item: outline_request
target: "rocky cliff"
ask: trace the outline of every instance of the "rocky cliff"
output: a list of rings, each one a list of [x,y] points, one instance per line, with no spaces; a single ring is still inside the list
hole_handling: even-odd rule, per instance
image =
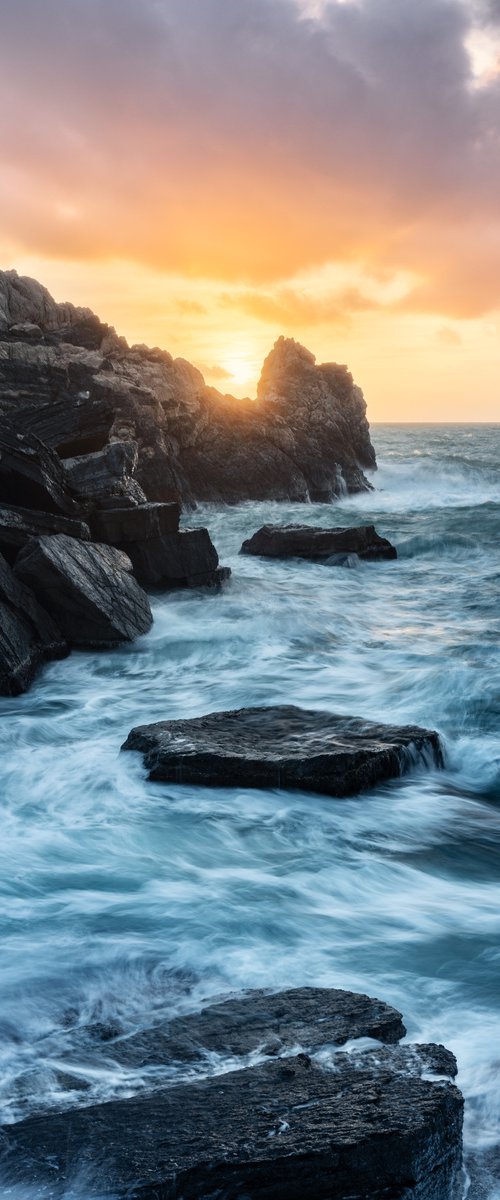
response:
[[[239,401],[206,386],[201,372],[182,359],[175,359],[166,351],[136,345],[131,347],[89,310],[55,302],[39,283],[10,271],[0,273],[0,416],[19,432],[34,434],[66,461],[101,451],[113,442],[128,443],[134,483],[152,501],[178,501],[186,508],[201,500],[236,502],[248,499],[329,500],[346,491],[360,491],[369,487],[362,470],[376,466],[363,396],[345,367],[330,363],[316,366],[314,356],[292,339],[280,338],[264,363],[256,400]]]

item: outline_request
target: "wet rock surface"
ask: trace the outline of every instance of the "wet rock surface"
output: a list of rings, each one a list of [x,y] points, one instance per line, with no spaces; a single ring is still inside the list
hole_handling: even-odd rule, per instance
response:
[[[104,1053],[108,1060],[130,1068],[158,1068],[171,1063],[202,1063],[209,1053],[241,1057],[257,1053],[267,1056],[280,1056],[300,1047],[312,1052],[325,1045],[342,1045],[352,1039],[373,1038],[390,1045],[397,1043],[406,1033],[400,1013],[389,1005],[365,995],[337,989],[297,988],[274,994],[259,990],[211,1004],[198,1012],[187,1013],[125,1036],[122,1029],[105,1029],[98,1023],[71,1031],[66,1037],[63,1054],[77,1061],[83,1054],[96,1064]]]
[[[132,566],[126,555],[111,547],[76,540],[65,535],[55,535],[33,538],[20,553],[15,564],[16,577],[31,588],[39,600],[54,616],[68,642],[75,646],[111,646],[134,638],[148,631],[152,623],[151,609],[146,595],[131,574]]]
[[[49,614],[37,601],[32,591],[16,578],[10,566],[0,553],[0,695],[15,696],[25,691],[44,662],[65,657],[70,652],[66,639]]]
[[[399,1013],[376,1000],[328,989],[297,989],[271,996],[255,992],[172,1022],[172,1045],[186,1046],[186,1028],[193,1026],[187,1042],[241,1054],[281,1033],[281,1044],[271,1061],[154,1090],[142,1096],[31,1118],[0,1130],[1,1178],[7,1186],[30,1183],[40,1198],[61,1197],[72,1184],[85,1182],[85,1197],[108,1195],[118,1200],[201,1199],[219,1195],[229,1200],[286,1200],[403,1197],[407,1200],[449,1200],[458,1195],[461,1165],[462,1096],[448,1080],[457,1072],[454,1057],[444,1047],[383,1045],[365,1050],[318,1055],[288,1052],[303,1037],[308,1048],[371,1032],[392,1044],[404,1031]]]
[[[397,551],[388,540],[378,535],[373,525],[345,528],[339,527],[325,528],[303,525],[265,525],[242,544],[241,553],[280,559],[293,558],[302,558],[316,562],[325,562],[343,564],[351,554],[363,560],[372,561],[397,558]]]
[[[297,789],[341,797],[352,795],[375,784],[398,776],[420,759],[437,766],[443,763],[438,733],[413,726],[396,727],[376,724],[360,719],[282,705],[220,712],[185,720],[163,721],[132,729],[122,749],[142,751],[150,779],[210,786],[231,786]]]

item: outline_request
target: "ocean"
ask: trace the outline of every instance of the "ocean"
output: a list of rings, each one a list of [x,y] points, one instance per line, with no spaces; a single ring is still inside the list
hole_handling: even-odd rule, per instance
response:
[[[500,1199],[500,425],[374,425],[371,430],[379,464],[371,492],[330,505],[247,503],[234,508],[205,506],[184,518],[184,526],[206,524],[233,579],[220,595],[187,591],[154,597],[152,634],[119,651],[78,654],[47,667],[26,696],[0,700],[1,908],[0,1105],[4,1122],[33,1113],[137,1094],[154,1081],[149,1069],[119,1067],[106,1040],[198,1006],[202,1000],[250,987],[325,986],[365,991],[395,1005],[403,1013],[410,1040],[443,1042],[456,1053],[466,1105],[465,1142],[474,1198]],[[140,755],[119,752],[131,727],[140,723],[250,705],[284,702],[395,723],[416,723],[439,730],[446,750],[445,770],[422,770],[349,801],[274,791],[205,789],[148,783]],[[268,521],[329,525],[371,523],[397,546],[399,560],[338,568],[296,561],[278,562],[238,556],[242,540]],[[23,1200],[38,1196],[27,1186],[1,1193]],[[228,1071],[232,1062],[214,1056],[206,1070]]]

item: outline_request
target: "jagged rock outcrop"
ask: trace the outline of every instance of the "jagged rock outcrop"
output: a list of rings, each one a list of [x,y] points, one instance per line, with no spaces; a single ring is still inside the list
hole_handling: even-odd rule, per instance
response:
[[[397,551],[388,540],[378,535],[373,525],[347,528],[338,527],[326,528],[302,525],[268,525],[261,527],[251,538],[244,540],[240,553],[278,559],[301,558],[315,562],[325,562],[341,565],[350,559],[351,554],[365,561],[392,560],[397,558]]]
[[[0,414],[12,420],[17,431],[35,434],[65,459],[102,451],[111,442],[134,442],[139,450],[134,478],[150,501],[179,501],[188,508],[198,500],[237,502],[246,499],[329,500],[346,490],[355,491],[369,487],[362,470],[376,466],[361,392],[345,367],[332,364],[316,365],[312,355],[292,339],[280,338],[265,362],[256,400],[238,401],[206,386],[198,369],[162,350],[128,345],[88,310],[56,304],[40,284],[10,272],[0,272]]]
[[[419,759],[442,766],[442,754],[438,733],[415,726],[393,726],[377,724],[358,718],[306,710],[290,704],[213,713],[198,718],[163,721],[132,729],[122,749],[142,751],[151,780],[214,786],[297,789],[341,797],[349,796],[400,775]]]
[[[37,671],[42,664],[51,660],[63,658],[69,653],[69,648],[62,633],[49,614],[37,601],[32,591],[15,576],[9,565],[0,553],[0,695],[15,696],[25,691],[31,683]]]
[[[18,556],[14,569],[16,577],[29,586],[39,600],[54,617],[68,642],[74,646],[108,647],[131,640],[149,630],[153,620],[147,596],[132,575],[132,564],[125,554],[114,548],[85,541],[81,541],[61,534],[32,538]]]
[[[11,507],[7,505],[0,505],[0,551],[10,564],[14,564],[19,551],[31,538],[46,534],[65,534],[70,537],[90,541],[90,529],[85,522],[74,520],[58,515],[35,510]]]
[[[159,1059],[159,1072],[139,1096],[32,1117],[0,1130],[0,1179],[5,1188],[29,1187],[60,1200],[74,1184],[83,1181],[86,1198],[112,1195],[116,1200],[199,1199],[204,1196],[263,1200],[379,1200],[383,1196],[419,1200],[458,1200],[461,1177],[463,1096],[451,1082],[457,1072],[454,1056],[441,1045],[394,1045],[404,1033],[400,1013],[368,997],[324,989],[303,989],[266,996],[261,991],[213,1007],[171,1023],[170,1050],[180,1038],[180,1058],[191,1045],[240,1057],[227,1073],[177,1082],[167,1074],[172,1059]],[[333,1050],[334,1044],[367,1034],[389,1044],[349,1053]],[[247,1067],[245,1060],[249,1047],[268,1060]],[[311,1053],[320,1046],[320,1055],[313,1059],[308,1052],[289,1054],[298,1043]]]

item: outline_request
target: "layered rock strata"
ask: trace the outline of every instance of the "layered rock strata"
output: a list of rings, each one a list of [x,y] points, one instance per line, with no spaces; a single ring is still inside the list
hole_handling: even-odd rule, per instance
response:
[[[349,796],[402,774],[418,761],[438,766],[443,764],[438,733],[415,726],[399,727],[373,723],[358,718],[306,710],[290,705],[284,705],[214,713],[191,719],[163,721],[132,729],[122,749],[142,751],[150,780],[216,786],[297,789],[341,797]]]
[[[0,1130],[1,1176],[4,1187],[29,1186],[56,1200],[83,1179],[87,1198],[112,1195],[115,1200],[175,1200],[219,1196],[234,1200],[244,1195],[250,1200],[378,1200],[387,1195],[413,1200],[451,1200],[460,1194],[462,1097],[450,1080],[457,1073],[454,1057],[442,1045],[400,1046],[394,1044],[404,1031],[399,1013],[368,997],[319,989],[307,989],[270,996],[255,993],[183,1018],[181,1048],[191,1021],[190,1042],[245,1054],[259,1042],[264,1060],[251,1067],[233,1062],[230,1072],[159,1087],[135,1097],[31,1118]],[[390,1043],[361,1051],[337,1052],[333,1043],[368,1033]],[[289,1047],[304,1040],[305,1049],[291,1055]],[[171,1044],[180,1038],[173,1029]],[[311,1058],[314,1046],[322,1048]]]
[[[369,486],[362,470],[376,467],[363,396],[346,367],[331,363],[316,365],[312,354],[292,339],[280,338],[264,363],[256,400],[238,401],[207,386],[200,371],[182,359],[173,359],[168,352],[143,346],[131,346],[88,310],[55,303],[41,284],[11,272],[0,272],[0,414],[15,424],[16,431],[35,435],[64,459],[99,453],[118,441],[132,443],[138,455],[133,477],[149,501],[180,501],[185,508],[200,500],[235,502],[247,499],[329,500],[345,492],[364,490]],[[70,466],[75,482],[84,466]]]

